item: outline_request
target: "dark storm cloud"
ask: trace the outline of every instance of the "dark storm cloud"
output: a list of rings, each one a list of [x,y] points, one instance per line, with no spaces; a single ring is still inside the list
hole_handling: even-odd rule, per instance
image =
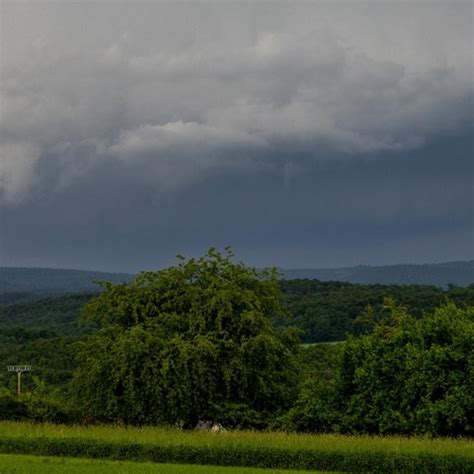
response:
[[[209,246],[232,244],[239,257],[259,265],[276,264],[287,266],[327,266],[364,263],[379,263],[460,259],[471,255],[472,215],[472,167],[470,159],[463,151],[462,138],[457,137],[447,140],[440,140],[422,152],[416,150],[402,157],[393,155],[377,167],[373,159],[346,160],[337,158],[316,163],[303,174],[295,175],[287,188],[282,187],[283,166],[278,173],[240,171],[211,176],[200,182],[195,182],[178,193],[157,192],[152,180],[145,180],[137,170],[110,169],[105,165],[88,178],[82,177],[50,199],[46,198],[5,212],[4,254],[12,259],[6,263],[66,266],[120,270],[135,270],[160,267],[172,263],[175,253],[200,254]]]
[[[231,244],[255,262],[294,265],[325,265],[396,259],[432,260],[436,254],[458,259],[469,254],[472,211],[472,61],[469,40],[472,35],[471,4],[384,2],[275,4],[130,3],[100,2],[68,3],[2,2],[2,118],[0,141],[0,186],[2,217],[2,257],[5,263],[124,269],[166,264],[177,251],[201,252],[210,245]]]

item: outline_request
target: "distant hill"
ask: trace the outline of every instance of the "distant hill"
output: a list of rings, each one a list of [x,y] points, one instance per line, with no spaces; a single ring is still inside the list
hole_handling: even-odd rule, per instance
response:
[[[394,285],[432,285],[446,288],[449,284],[464,287],[474,283],[474,260],[433,264],[407,264],[380,266],[361,266],[332,269],[300,269],[282,270],[285,279],[317,279],[323,281],[343,281],[352,283]]]
[[[56,295],[68,293],[87,293],[99,291],[99,286],[94,282],[99,281],[107,281],[118,283],[132,279],[133,275],[125,273],[111,273],[91,271],[69,270],[61,269],[39,268],[0,267],[0,303],[7,303],[23,300],[30,299],[32,295]]]
[[[474,283],[474,260],[462,262],[452,262],[437,264],[413,265],[364,266],[331,269],[296,269],[282,270],[284,279],[317,279],[323,281],[341,281],[364,284],[403,285],[417,284],[422,285],[433,285],[446,288],[449,284],[464,287]],[[0,304],[8,304],[28,300],[46,295],[58,295],[72,293],[85,293],[98,292],[99,288],[95,281],[109,281],[115,283],[130,281],[135,275],[126,273],[111,273],[91,271],[39,268],[0,267]]]

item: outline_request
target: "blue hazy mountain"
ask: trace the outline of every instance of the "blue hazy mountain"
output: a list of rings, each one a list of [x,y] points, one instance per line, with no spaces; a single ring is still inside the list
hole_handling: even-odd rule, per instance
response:
[[[374,266],[362,265],[358,266],[332,269],[296,269],[282,270],[284,279],[317,279],[323,281],[341,281],[364,284],[407,285],[431,285],[445,287],[451,284],[464,287],[474,283],[474,260],[430,264],[405,264],[381,266]]]
[[[124,273],[110,273],[94,271],[87,271],[63,269],[39,268],[11,267],[0,267],[0,294],[16,294],[20,293],[31,294],[44,294],[87,293],[99,291],[98,281],[109,281],[114,283],[118,283],[131,280],[135,275]]]

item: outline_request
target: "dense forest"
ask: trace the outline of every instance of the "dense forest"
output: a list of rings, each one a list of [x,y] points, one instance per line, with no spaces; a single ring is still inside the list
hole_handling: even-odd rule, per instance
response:
[[[369,307],[379,315],[382,311],[385,298],[390,298],[406,308],[414,317],[419,317],[425,312],[431,312],[437,307],[449,300],[463,306],[474,305],[474,285],[463,288],[450,285],[447,289],[432,286],[412,285],[371,285],[353,284],[341,282],[323,282],[316,280],[284,280],[279,283],[282,293],[290,314],[290,320],[276,321],[280,325],[294,325],[302,330],[301,337],[305,343],[339,341],[345,339],[348,334],[361,334],[366,328],[363,322],[363,315]]]

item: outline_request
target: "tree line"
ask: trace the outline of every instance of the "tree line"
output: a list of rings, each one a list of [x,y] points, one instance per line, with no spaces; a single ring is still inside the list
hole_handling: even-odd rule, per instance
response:
[[[368,285],[339,282],[324,282],[316,280],[278,280],[278,285],[286,310],[284,315],[275,314],[271,316],[273,323],[278,327],[297,326],[300,330],[300,337],[303,343],[327,342],[344,340],[349,335],[357,335],[363,333],[366,328],[359,317],[369,308],[379,314],[384,312],[384,302],[386,298],[391,298],[404,307],[415,317],[420,317],[425,312],[431,312],[449,300],[462,307],[474,306],[474,284],[467,287],[456,287],[452,285],[445,289],[433,286],[413,285]],[[34,301],[26,301],[14,304],[0,304],[0,343],[5,344],[9,342],[24,343],[30,339],[66,336],[77,336],[88,333],[97,328],[95,323],[78,325],[79,316],[82,308],[87,302],[96,297],[98,293],[87,293],[58,296],[47,296]]]

